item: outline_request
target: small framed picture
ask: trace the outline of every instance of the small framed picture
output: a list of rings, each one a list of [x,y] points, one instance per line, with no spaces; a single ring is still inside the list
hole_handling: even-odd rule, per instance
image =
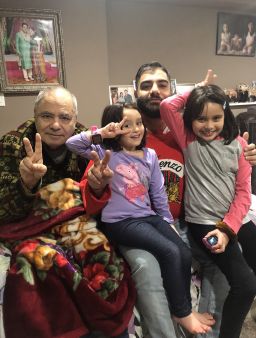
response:
[[[171,79],[170,81],[171,91],[172,95],[176,94],[176,79]]]
[[[123,104],[127,103],[127,104],[136,102],[135,96],[134,93],[134,86],[132,85],[110,85],[109,88],[109,98],[110,104]]]
[[[176,86],[176,94],[183,94],[184,92],[191,91],[195,88],[195,83],[177,83]]]

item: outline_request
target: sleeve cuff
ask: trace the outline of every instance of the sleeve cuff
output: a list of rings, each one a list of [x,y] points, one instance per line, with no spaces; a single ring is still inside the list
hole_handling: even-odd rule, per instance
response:
[[[236,234],[231,227],[228,226],[225,222],[221,221],[220,221],[216,223],[216,228],[223,232],[224,233],[228,236],[230,240],[235,240],[237,238]]]
[[[23,181],[21,177],[19,181],[20,183],[21,190],[23,194],[24,195],[29,198],[30,197],[35,197],[36,194],[40,187],[42,183],[41,179],[36,186],[31,190],[25,186],[24,182]]]

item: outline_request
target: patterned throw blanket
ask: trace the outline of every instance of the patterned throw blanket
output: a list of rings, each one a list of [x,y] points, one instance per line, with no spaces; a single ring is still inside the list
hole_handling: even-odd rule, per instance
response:
[[[81,196],[79,184],[70,179],[64,179],[41,189],[28,217],[21,222],[4,225],[0,227],[0,238],[5,247],[9,249],[12,254],[10,267],[7,273],[3,301],[3,313],[6,338],[77,338],[93,330],[101,331],[108,336],[114,336],[119,334],[127,327],[132,314],[135,298],[135,291],[127,265],[115,252],[103,234],[97,229],[95,220],[86,216]],[[4,279],[5,270],[0,267],[0,276]]]

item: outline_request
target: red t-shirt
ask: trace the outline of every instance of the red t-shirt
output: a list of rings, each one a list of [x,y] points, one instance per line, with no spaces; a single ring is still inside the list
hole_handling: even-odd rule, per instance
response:
[[[154,135],[148,131],[147,138],[147,142],[146,146],[155,150],[157,154],[160,168],[164,177],[165,183],[170,209],[174,219],[178,218],[180,217],[183,197],[184,187],[184,162],[183,155],[172,136],[170,132],[165,133],[159,136]]]

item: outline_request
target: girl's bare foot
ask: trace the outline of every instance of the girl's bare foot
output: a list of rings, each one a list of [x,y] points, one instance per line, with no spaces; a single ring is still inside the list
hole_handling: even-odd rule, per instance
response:
[[[193,311],[192,312],[201,323],[207,325],[211,326],[215,324],[215,321],[212,315],[208,313],[201,313]]]
[[[198,334],[202,333],[203,334],[208,332],[212,329],[211,328],[210,326],[203,323],[199,320],[197,318],[194,313],[191,313],[191,314],[185,317],[177,318],[179,317],[173,317],[176,322],[182,326],[188,331],[193,334]]]

